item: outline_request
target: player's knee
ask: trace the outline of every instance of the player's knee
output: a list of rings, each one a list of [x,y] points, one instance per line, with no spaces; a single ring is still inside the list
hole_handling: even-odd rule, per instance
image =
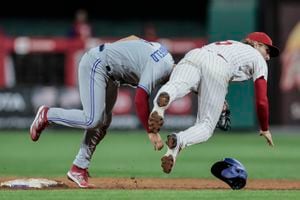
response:
[[[212,138],[213,132],[213,130],[209,130],[207,136],[208,134],[208,138],[207,138],[208,140],[211,136]]]
[[[214,131],[214,126],[211,124],[209,124],[206,129],[207,129],[206,132],[207,130],[207,134],[209,138],[213,135]]]
[[[87,127],[85,128],[90,129],[94,129],[99,127],[102,122],[102,118],[93,118],[93,119],[88,121],[86,125]]]
[[[202,129],[201,133],[198,133],[202,135],[202,138],[204,135],[203,142],[208,140],[213,134],[213,129],[208,126],[204,126],[206,127]]]
[[[203,140],[203,141],[207,141],[213,134],[212,132],[207,132],[204,139]]]

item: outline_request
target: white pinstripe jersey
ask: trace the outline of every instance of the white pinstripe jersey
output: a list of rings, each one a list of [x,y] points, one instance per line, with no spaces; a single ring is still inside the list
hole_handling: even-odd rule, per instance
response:
[[[118,80],[121,84],[125,84],[133,86],[138,86],[142,88],[149,94],[157,85],[165,82],[169,76],[173,68],[174,61],[171,55],[165,47],[158,43],[154,42],[149,42],[141,39],[139,40],[134,40],[117,42],[109,44],[105,44],[105,48],[107,61],[107,64],[111,67],[112,71],[111,73],[117,81]]]
[[[231,40],[222,41],[209,44],[203,47],[203,48],[221,55],[229,64],[231,68],[232,72],[232,81],[244,81],[252,78],[254,82],[258,78],[263,76],[266,81],[268,76],[268,71],[267,64],[260,52],[251,46],[240,42]]]

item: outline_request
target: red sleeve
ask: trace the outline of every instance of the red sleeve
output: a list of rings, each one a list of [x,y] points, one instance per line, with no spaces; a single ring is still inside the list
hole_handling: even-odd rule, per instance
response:
[[[267,93],[267,81],[263,78],[262,77],[260,78],[255,80],[255,95],[256,109],[259,122],[261,130],[264,131],[270,130],[269,129],[269,107]]]
[[[148,125],[148,118],[150,113],[149,108],[149,101],[148,103],[149,96],[145,90],[141,88],[138,87],[136,90],[135,101],[135,103],[137,115],[140,121],[144,127],[147,132],[149,132]]]

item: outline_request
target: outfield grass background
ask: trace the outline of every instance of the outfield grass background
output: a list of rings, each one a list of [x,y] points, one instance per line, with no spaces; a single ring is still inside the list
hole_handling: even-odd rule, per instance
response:
[[[207,142],[189,147],[180,153],[175,167],[171,174],[165,174],[161,171],[160,158],[165,152],[165,147],[161,152],[154,151],[145,133],[137,131],[126,132],[116,131],[111,131],[99,145],[93,159],[89,170],[93,177],[133,177],[140,178],[144,177],[167,178],[209,178],[214,179],[210,172],[210,168],[213,163],[225,157],[234,157],[243,163],[248,171],[249,179],[300,179],[300,163],[299,154],[300,134],[278,133],[273,135],[275,146],[274,148],[269,147],[264,139],[256,133],[229,133],[217,132]],[[31,142],[27,131],[1,131],[0,138],[0,177],[43,177],[48,178],[65,176],[79,148],[82,137],[82,132],[75,129],[68,129],[58,130],[48,129],[43,134],[38,142]],[[300,191],[260,191],[256,192],[244,190],[239,191],[223,190],[163,191],[157,190],[153,191],[111,190],[78,190],[36,191],[7,191],[1,190],[0,199],[40,199],[40,194],[45,194],[42,199],[150,199],[150,197],[158,199],[191,199],[198,197],[202,199],[235,199],[232,197],[242,197],[246,199],[281,199],[300,199]],[[166,133],[162,132],[162,137],[166,139]]]

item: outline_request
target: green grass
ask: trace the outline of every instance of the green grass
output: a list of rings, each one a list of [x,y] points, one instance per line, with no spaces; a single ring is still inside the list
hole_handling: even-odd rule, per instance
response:
[[[130,132],[122,132],[110,132],[103,141],[99,144],[89,169],[93,177],[133,177],[140,178],[145,177],[168,178],[209,178],[214,179],[210,172],[210,168],[213,163],[225,157],[232,157],[237,159],[245,165],[250,179],[300,179],[300,163],[299,154],[300,134],[291,134],[285,133],[272,135],[276,147],[272,148],[267,145],[265,140],[256,133],[245,133],[241,134],[216,132],[207,142],[189,147],[183,150],[178,157],[175,168],[170,175],[161,173],[160,158],[165,152],[165,148],[159,152],[154,151],[145,133],[136,131]],[[81,131],[68,129],[58,130],[49,129],[45,131],[38,142],[31,142],[27,131],[1,131],[0,138],[0,177],[56,177],[65,176],[79,148],[82,137]],[[41,195],[46,199],[147,199],[216,199],[220,198],[225,199],[300,199],[300,191],[255,191],[243,190],[239,191],[223,190],[191,190],[187,191],[151,190],[68,190],[34,191],[30,190],[14,191],[0,190],[0,199],[9,199],[13,200],[22,199],[40,199]],[[162,137],[166,139],[166,134],[162,132]]]
[[[232,157],[241,161],[247,169],[250,178],[296,179],[300,179],[300,164],[299,153],[300,135],[284,134],[273,135],[273,139],[275,144],[274,148],[269,147],[263,138],[256,133],[243,134],[229,133],[217,133],[205,143],[188,147],[181,152],[177,160],[174,170],[170,175],[166,175],[161,172],[160,163],[160,157],[165,153],[166,148],[159,152],[153,150],[146,134],[137,132],[111,132],[106,137],[98,146],[90,167],[90,172],[96,177],[168,177],[214,178],[209,172],[211,164],[225,157]],[[29,139],[29,135],[25,132],[16,133],[12,132],[2,132],[0,135],[0,172],[1,176],[46,176],[50,177],[59,176],[64,176],[76,155],[80,145],[82,134],[78,130],[74,131],[61,131],[47,130],[41,137],[38,142],[33,142]],[[163,133],[161,137],[166,138],[166,134]]]
[[[66,190],[34,191],[31,190],[27,191],[0,191],[0,199],[6,200],[17,200],[21,199],[23,200],[27,199],[34,200],[64,200],[68,199],[75,200],[93,200],[97,199],[106,200],[110,199],[127,200],[168,200],[170,199],[175,200],[179,199],[184,200],[190,199],[213,200],[219,199],[226,200],[240,199],[263,200],[269,199],[276,200],[290,200],[299,199],[300,191],[247,191],[243,190],[239,191],[223,190],[197,190],[199,191],[192,190],[186,191],[178,190],[180,191],[158,190]]]

